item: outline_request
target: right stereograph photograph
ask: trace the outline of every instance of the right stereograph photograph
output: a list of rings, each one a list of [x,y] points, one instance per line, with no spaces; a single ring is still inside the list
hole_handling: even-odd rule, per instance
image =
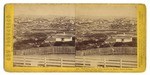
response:
[[[136,6],[132,5],[131,6],[121,5],[123,6],[117,5],[79,5],[77,6],[76,7],[76,14],[75,18],[76,18],[75,22],[76,30],[76,38],[75,42],[76,54],[75,60],[76,58],[76,66],[89,67],[98,67],[107,68],[111,67],[116,68],[137,68],[137,21],[137,10]]]

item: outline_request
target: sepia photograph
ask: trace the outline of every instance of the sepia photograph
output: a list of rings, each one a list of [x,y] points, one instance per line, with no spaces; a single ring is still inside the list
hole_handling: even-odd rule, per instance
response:
[[[99,67],[106,68],[110,67],[121,68],[136,68],[137,66],[137,35],[136,31],[137,21],[136,12],[137,14],[136,6],[131,6],[107,5],[78,5],[76,8],[76,33],[76,57],[80,57],[84,58],[85,61],[84,66],[87,67]]]
[[[137,5],[121,5],[87,4],[15,4],[14,7],[14,19],[13,52],[13,66],[16,67],[75,67],[96,68],[137,68]]]

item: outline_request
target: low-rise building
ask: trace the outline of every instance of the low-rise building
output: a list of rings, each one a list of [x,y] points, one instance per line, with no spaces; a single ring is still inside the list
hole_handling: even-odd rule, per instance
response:
[[[57,34],[53,37],[55,37],[55,41],[58,42],[66,42],[73,41],[73,39],[74,35],[70,34],[66,34],[65,32],[63,33]]]
[[[133,41],[133,37],[129,36],[112,36],[105,40],[105,43],[112,43],[121,42],[125,43],[126,42],[132,42]]]

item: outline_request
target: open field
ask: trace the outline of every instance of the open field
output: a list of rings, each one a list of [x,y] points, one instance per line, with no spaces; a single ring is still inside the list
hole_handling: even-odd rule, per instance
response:
[[[79,56],[82,57],[94,58],[103,59],[119,59],[132,60],[136,60],[137,58],[137,56],[135,55],[88,55],[86,56]],[[76,57],[75,54],[51,54],[49,55],[25,55],[23,56],[25,57],[31,57],[44,58],[44,57],[51,58],[61,58],[70,59],[74,59]],[[13,56],[22,56],[24,55],[15,55]]]
[[[81,56],[79,57],[84,57],[87,58],[85,57],[90,58],[103,59],[117,59],[130,60],[137,60],[137,55],[89,55],[85,56]],[[25,57],[32,57],[43,58],[47,57],[48,58],[58,58],[71,59],[75,59],[76,55],[75,57],[75,54],[52,54],[48,55],[25,55],[23,56]],[[24,55],[16,55],[14,56],[22,56]],[[77,55],[77,57],[78,57],[78,56]]]
[[[16,56],[15,54],[14,58],[14,62],[13,60],[14,66],[15,67],[27,67],[29,66],[36,67],[40,66],[38,67],[104,67],[102,68],[108,67],[125,68],[136,68],[137,66],[137,64],[136,55],[101,55],[85,56],[76,56],[72,54],[68,55],[69,54],[54,54],[50,55],[39,55],[41,56],[33,55],[20,56],[18,55]]]
[[[137,60],[137,55],[89,55],[87,56],[82,56],[85,57],[95,58],[104,59],[116,59],[129,60]]]

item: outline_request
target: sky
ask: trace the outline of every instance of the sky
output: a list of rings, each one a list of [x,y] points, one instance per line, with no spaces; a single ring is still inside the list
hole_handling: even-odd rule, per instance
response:
[[[135,18],[137,14],[137,10],[136,5],[111,5],[105,4],[107,5],[101,4],[102,5],[98,4],[81,4],[83,5],[79,4],[59,4],[61,5],[51,4],[52,5],[48,4],[23,4],[19,5],[20,4],[16,5],[15,6],[15,13],[16,17],[18,15],[27,15],[44,16],[91,16],[95,17],[93,16],[102,17],[133,17]]]
[[[77,15],[78,13],[80,17],[80,15],[88,16],[92,16],[107,17],[136,17],[137,15],[137,11],[136,6],[130,5],[131,6],[127,5],[121,5],[123,6],[119,5],[86,5],[82,6],[84,5],[79,5],[78,7],[77,5],[76,11]]]
[[[74,16],[75,14],[75,9],[74,5],[57,5],[51,4],[53,5],[45,4],[27,4],[29,5],[25,4],[19,5],[20,4],[16,5],[15,6],[15,10],[14,8],[15,12],[16,17],[18,14],[19,16],[22,15],[27,15],[31,16],[29,15],[42,16],[50,16],[48,15],[53,16]]]

